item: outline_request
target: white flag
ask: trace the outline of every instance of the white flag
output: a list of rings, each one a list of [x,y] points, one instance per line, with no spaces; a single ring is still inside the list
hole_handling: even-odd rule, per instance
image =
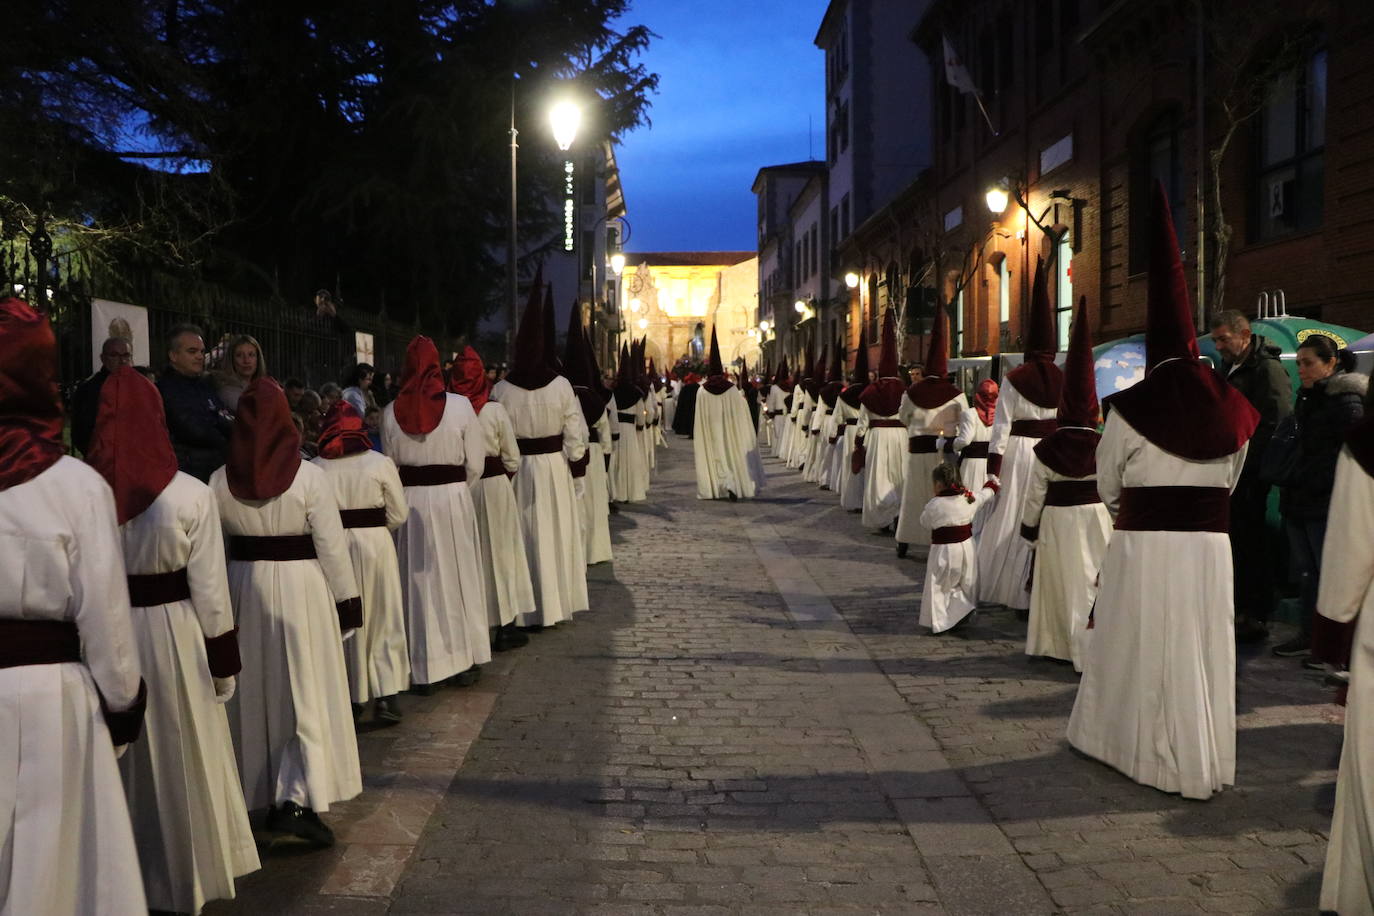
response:
[[[973,79],[954,51],[946,36],[942,36],[946,79],[950,86],[965,93],[978,95],[978,91]]]

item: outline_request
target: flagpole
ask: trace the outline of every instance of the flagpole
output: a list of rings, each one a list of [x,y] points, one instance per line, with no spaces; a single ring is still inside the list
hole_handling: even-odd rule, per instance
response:
[[[979,109],[985,120],[990,130],[994,137],[1000,136],[1000,134],[994,126],[985,107],[980,93],[974,92],[974,97]]]

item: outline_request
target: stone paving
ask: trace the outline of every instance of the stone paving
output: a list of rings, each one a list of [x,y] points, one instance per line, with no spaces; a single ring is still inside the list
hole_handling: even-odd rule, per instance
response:
[[[661,456],[650,503],[625,507],[613,520],[617,561],[588,571],[594,610],[497,660],[478,687],[410,701],[404,726],[361,736],[369,792],[331,813],[341,848],[300,857],[270,856],[262,872],[240,883],[241,897],[207,912],[453,913],[742,914],[917,913],[1314,913],[1339,749],[1340,713],[1314,674],[1259,652],[1241,658],[1238,786],[1203,804],[1140,787],[1068,748],[1063,735],[1077,680],[1070,667],[1023,656],[1024,627],[1009,612],[982,613],[957,635],[931,636],[916,624],[922,570],[919,560],[897,560],[891,539],[869,534],[827,494],[770,460],[770,485],[760,501],[735,504],[695,500],[689,443],[676,439]]]

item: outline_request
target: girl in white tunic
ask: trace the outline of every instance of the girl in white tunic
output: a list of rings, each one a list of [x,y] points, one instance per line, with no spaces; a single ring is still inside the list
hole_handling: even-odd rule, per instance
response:
[[[144,698],[111,490],[98,473],[78,460],[62,456],[62,413],[57,398],[55,340],[47,322],[20,300],[0,299],[0,735],[0,889],[0,912],[8,916],[145,915],[147,910],[127,807],[115,755],[137,736],[143,714]]]
[[[569,464],[584,459],[588,431],[576,396],[568,380],[543,363],[542,325],[532,299],[523,317],[515,345],[515,365],[507,376],[494,386],[491,397],[503,405],[510,417],[522,458],[514,483],[537,611],[524,626],[552,626],[589,607],[579,501]]]
[[[411,674],[398,560],[392,533],[403,524],[409,512],[399,474],[393,460],[373,450],[361,417],[348,402],[340,401],[331,406],[319,438],[319,456],[312,461],[325,472],[338,503],[363,604],[363,625],[356,637],[345,643],[344,652],[351,697],[357,714],[373,699],[377,721],[393,725],[402,719],[395,695],[409,687]]]
[[[932,532],[932,544],[928,558],[921,599],[919,623],[939,634],[957,625],[976,607],[975,590],[978,569],[973,545],[971,525],[975,514],[981,506],[994,498],[997,487],[995,480],[987,481],[977,494],[971,493],[960,485],[957,468],[941,462],[926,476],[933,486],[934,495],[920,512],[920,523]]]
[[[1075,670],[1082,671],[1082,642],[1098,588],[1097,580],[1111,531],[1111,519],[1098,494],[1096,473],[1099,408],[1096,392],[1090,327],[1085,299],[1081,301],[1065,366],[1065,379],[1057,420],[1060,428],[1037,444],[1022,517],[1022,535],[1035,546],[1033,582],[1025,653],[1073,662]]]
[[[1327,849],[1320,901],[1321,910],[1343,914],[1374,913],[1374,720],[1369,713],[1374,703],[1374,555],[1369,548],[1374,542],[1374,422],[1367,407],[1365,420],[1351,431],[1347,445],[1338,458],[1320,578],[1318,610],[1325,617],[1340,623],[1356,622],[1350,666],[1351,676],[1345,719],[1345,732],[1336,791],[1334,815]]]
[[[920,507],[925,504],[930,476],[935,467],[946,462],[941,450],[943,440],[954,438],[961,415],[968,405],[964,393],[948,379],[948,318],[942,308],[934,322],[923,378],[908,387],[902,399],[898,417],[907,427],[907,465],[896,533],[898,557],[905,556],[909,545],[928,546],[931,542],[930,529],[920,522]]]
[[[282,389],[267,377],[254,380],[241,397],[231,436],[229,462],[210,476],[228,543],[228,579],[247,673],[241,680],[229,711],[246,801],[250,809],[270,808],[267,825],[323,846],[332,845],[334,836],[317,815],[361,792],[361,776],[341,643],[344,633],[362,625],[362,606],[333,490],[321,469],[299,459],[299,442]]]
[[[382,449],[397,464],[410,513],[396,535],[406,619],[412,683],[426,689],[455,675],[461,687],[476,682],[480,665],[490,660],[490,640],[476,509],[471,494],[472,484],[481,479],[486,457],[484,432],[467,398],[445,391],[436,348],[430,338],[419,336],[408,347],[400,395],[383,410]]]
[[[851,466],[852,471],[866,470],[862,520],[862,526],[872,529],[886,529],[892,526],[900,509],[906,469],[907,439],[906,425],[897,417],[906,388],[897,377],[896,340],[892,309],[885,311],[877,381],[867,386],[860,399],[861,407],[856,429],[856,443]]]
[[[233,693],[240,666],[236,632],[226,577],[224,547],[215,497],[205,484],[179,471],[167,432],[161,396],[152,383],[128,366],[112,373],[101,388],[99,409],[87,458],[112,487],[120,525],[136,641],[149,692],[143,737],[119,760],[150,909],[197,914],[208,900],[234,898],[234,879],[260,867],[239,779],[224,704]]]
[[[1146,337],[1147,377],[1107,401],[1109,413],[1097,456],[1098,490],[1117,527],[1106,552],[1081,683],[1067,730],[1070,744],[1141,783],[1202,800],[1235,781],[1235,660],[1230,543],[1226,531],[1230,492],[1237,482],[1258,415],[1244,398],[1198,359],[1191,309],[1165,194],[1157,184]]]
[[[1049,301],[1043,265],[1038,259],[1032,292],[1030,327],[1026,336],[1026,362],[1007,374],[1000,389],[989,445],[987,473],[998,477],[1001,484],[1000,498],[989,513],[978,540],[980,601],[1020,610],[1028,610],[1031,546],[1020,534],[1024,498],[1036,442],[1058,428],[1054,420],[1062,386],[1062,373],[1053,361],[1057,345],[1054,314]]]
[[[985,379],[978,384],[974,396],[974,404],[961,413],[953,445],[955,451],[959,456],[959,464],[963,486],[972,491],[978,490],[987,476],[988,447],[991,436],[999,390],[998,383],[990,379]],[[979,526],[975,523],[975,535]]]

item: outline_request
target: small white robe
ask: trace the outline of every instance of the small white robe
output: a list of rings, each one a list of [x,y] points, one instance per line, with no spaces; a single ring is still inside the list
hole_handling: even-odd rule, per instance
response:
[[[659,428],[654,426],[654,421],[657,417],[657,401],[652,388],[641,402],[641,410],[640,419],[637,425],[638,441],[643,452],[645,465],[651,477],[653,472],[656,468],[656,440]]]
[[[521,625],[552,626],[589,607],[579,498],[568,463],[582,458],[587,448],[587,429],[576,394],[566,378],[558,375],[549,384],[532,391],[503,380],[493,388],[492,398],[504,405],[518,438],[541,438],[562,434],[564,447],[556,453],[522,455],[514,485],[536,604],[535,614],[519,618]],[[641,455],[645,439],[640,438]]]
[[[956,625],[976,607],[975,589],[978,572],[974,540],[970,539],[950,544],[935,544],[930,547],[920,605],[920,624],[940,633]],[[935,528],[970,525],[979,507],[993,500],[995,493],[991,488],[982,488],[974,493],[972,502],[966,495],[933,496],[918,515],[920,523],[928,531]]]
[[[967,407],[961,412],[954,438],[953,448],[957,454],[970,444],[990,441],[992,428],[982,422],[976,408]],[[966,488],[974,492],[981,488],[987,477],[987,458],[961,458],[959,462],[961,480]]]
[[[980,566],[979,601],[1019,609],[1029,608],[1030,596],[1026,586],[1030,573],[1031,545],[1019,535],[1025,491],[1034,457],[1033,449],[1040,439],[1011,434],[1011,424],[1017,420],[1044,420],[1056,417],[1057,407],[1040,407],[1023,398],[1010,381],[1004,381],[1000,391],[989,443],[990,454],[1003,455],[999,478],[1001,486],[999,498],[986,517],[978,541],[978,553]]]
[[[942,443],[937,442],[937,452],[912,453],[907,449],[903,491],[895,541],[915,546],[928,546],[931,542],[930,528],[921,522],[921,509],[928,502],[932,484],[932,473],[935,467],[945,462],[945,456],[938,448]],[[953,438],[957,430],[960,415],[968,406],[965,396],[961,393],[936,409],[925,409],[917,406],[907,394],[903,395],[898,417],[905,424],[907,437],[932,435],[942,438]]]
[[[764,473],[750,413],[743,394],[735,384],[719,394],[711,394],[703,384],[698,394],[694,422],[694,455],[698,499],[722,499],[732,492],[740,499],[752,499],[763,485]]]
[[[363,604],[364,623],[360,631],[343,646],[352,702],[359,705],[379,697],[390,697],[409,688],[411,674],[399,564],[393,532],[403,524],[410,512],[394,461],[374,450],[334,459],[319,457],[314,459],[332,485],[340,509],[385,508],[386,526],[344,529]]]
[[[1333,820],[1326,855],[1320,898],[1320,910],[1349,914],[1374,913],[1374,718],[1370,718],[1374,703],[1374,550],[1374,479],[1354,459],[1346,448],[1338,459],[1323,555],[1317,609],[1322,615],[1338,622],[1357,620],[1350,660],[1350,683],[1345,714],[1344,739],[1337,785]]]
[[[900,510],[907,463],[907,433],[904,427],[873,427],[869,425],[874,419],[897,420],[897,416],[879,417],[872,415],[866,406],[861,406],[855,435],[863,440],[865,453],[863,513],[861,522],[864,528],[881,529],[891,524]]]
[[[612,428],[608,413],[603,410],[594,427],[596,441],[588,441],[588,460],[581,500],[582,510],[585,561],[589,566],[613,560],[609,521],[609,495],[606,457],[613,454],[616,443],[612,437]]]
[[[681,381],[672,378],[665,393],[663,414],[664,436],[672,427],[679,395],[682,385]]]
[[[359,595],[333,490],[323,471],[309,462],[301,462],[290,488],[268,500],[242,501],[231,495],[223,466],[212,474],[209,486],[216,496],[225,536],[311,535],[318,558],[287,561],[227,561],[230,594],[237,620],[243,668],[229,711],[246,803],[252,811],[289,800],[320,813],[336,802],[347,800],[361,793],[361,775],[336,604]]]
[[[428,434],[412,435],[402,431],[394,416],[394,402],[384,409],[382,428],[383,451],[398,465],[459,465],[465,468],[466,480],[437,486],[407,486],[404,491],[410,514],[396,533],[412,680],[416,684],[432,684],[491,660],[490,641],[477,516],[471,491],[473,482],[480,480],[485,464],[485,435],[467,397],[448,392],[444,412],[437,427]]]
[[[1112,766],[1139,783],[1202,800],[1235,781],[1235,649],[1230,540],[1224,532],[1114,531],[1104,559],[1091,639],[1086,641],[1083,676],[1068,726],[1068,740],[1079,750]],[[1116,517],[1123,487],[1201,487],[1235,489],[1247,449],[1210,461],[1191,461],[1166,452],[1144,438],[1118,413],[1111,413],[1097,451],[1098,488],[1108,511]]]
[[[1103,503],[1074,506],[1044,506],[1049,483],[1074,480],[1096,482],[1096,477],[1070,478],[1053,471],[1037,458],[1034,462],[1025,495],[1022,526],[1039,530],[1034,546],[1034,568],[1025,654],[1033,656],[1045,656],[1073,662],[1075,669],[1082,672],[1082,651],[1089,616],[1098,592],[1098,576],[1112,531],[1112,519]]]
[[[613,440],[613,449],[608,481],[611,499],[617,502],[641,502],[647,498],[648,478],[649,473],[645,456],[639,444],[639,434],[635,431],[642,422],[643,402],[639,401],[623,409],[617,407],[614,398],[608,408],[616,413],[613,435],[620,437]]]
[[[501,474],[491,477],[482,477],[470,488],[478,526],[488,627],[498,627],[514,623],[519,617],[528,617],[534,613],[535,603],[519,510],[510,476]],[[494,400],[487,400],[478,416],[487,457],[499,457],[506,472],[516,473],[520,466],[520,456],[513,427],[504,406]]]
[[[87,916],[146,916],[147,909],[129,815],[110,736],[101,712],[101,697],[115,710],[128,709],[137,698],[141,676],[112,492],[98,472],[73,457],[63,457],[36,477],[0,492],[0,618],[75,622],[81,636],[83,661],[0,668],[0,828],[0,912],[7,916]]]
[[[235,898],[234,879],[261,867],[240,784],[225,708],[216,701],[204,640],[233,631],[234,618],[229,596],[223,538],[216,499],[207,485],[179,471],[151,505],[120,528],[127,574],[148,575],[186,569],[192,598],[167,604],[133,608],[134,633],[148,691],[143,733],[119,761],[140,861],[149,908],[197,914],[208,900]]]

